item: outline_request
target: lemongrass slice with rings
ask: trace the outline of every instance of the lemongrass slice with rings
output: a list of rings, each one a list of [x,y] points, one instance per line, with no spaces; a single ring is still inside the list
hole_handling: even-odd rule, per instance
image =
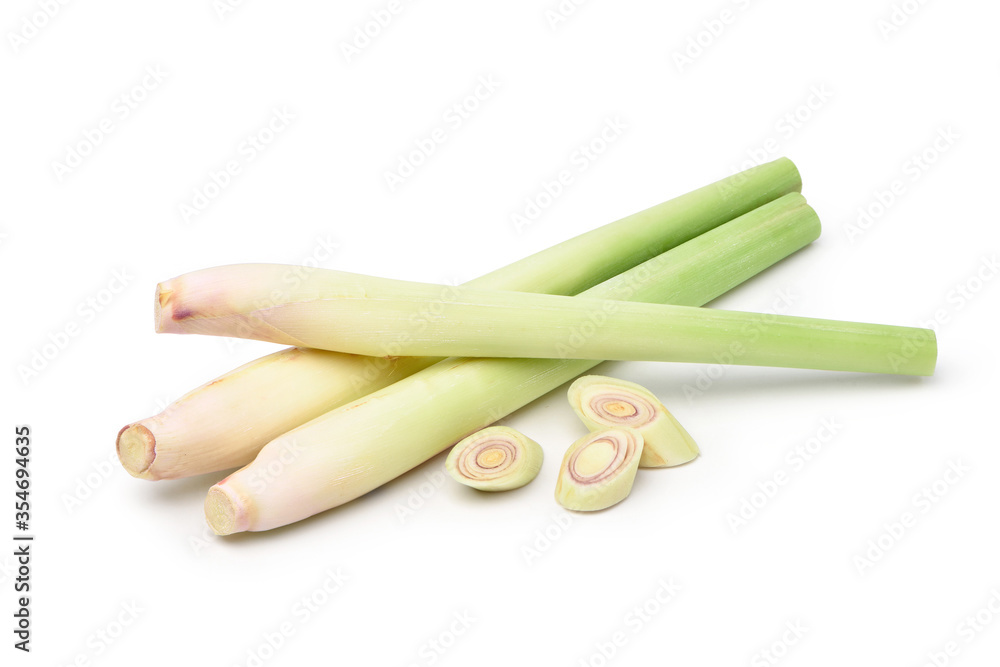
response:
[[[637,384],[619,379],[602,376],[592,375],[579,378],[570,386],[568,397],[572,407],[590,431],[611,428],[633,428],[643,436],[644,446],[639,467],[664,467],[680,465],[698,457],[699,451],[698,446],[687,432],[652,392]]]
[[[566,453],[561,466],[557,482],[555,495],[558,502],[567,509],[582,511],[593,511],[607,508],[626,498],[630,494],[643,448],[643,439],[639,431],[616,428],[592,432],[575,442]]]
[[[489,492],[512,490],[526,485],[537,476],[543,461],[543,451],[539,444],[516,430],[505,426],[492,426],[479,431],[460,441],[451,451],[446,461],[446,469],[456,481],[476,489]]]

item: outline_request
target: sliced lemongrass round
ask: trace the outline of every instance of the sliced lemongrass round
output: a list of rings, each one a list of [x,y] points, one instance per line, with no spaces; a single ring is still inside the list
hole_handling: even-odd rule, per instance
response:
[[[618,503],[629,495],[635,478],[644,444],[642,435],[636,430],[615,428],[593,432],[575,442],[566,453],[561,466],[557,482],[555,495],[558,502],[569,510],[591,511],[604,509]]]
[[[643,437],[644,445],[639,467],[665,467],[679,465],[698,457],[699,448],[687,432],[652,392],[637,384],[623,380],[603,376],[591,375],[579,378],[570,387],[568,396],[571,407],[591,431],[610,428],[630,428],[638,431]]]
[[[463,484],[482,491],[504,491],[519,488],[529,483],[537,476],[543,461],[543,451],[539,444],[516,430],[503,426],[493,426],[479,431],[467,437],[454,446],[446,460],[446,468],[455,480]]]

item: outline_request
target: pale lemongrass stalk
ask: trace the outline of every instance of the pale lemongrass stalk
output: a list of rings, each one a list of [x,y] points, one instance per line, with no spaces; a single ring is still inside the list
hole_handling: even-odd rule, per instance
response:
[[[700,450],[689,434],[653,393],[638,384],[606,376],[588,375],[579,378],[572,383],[568,391],[568,399],[571,406],[590,431],[612,428],[630,428],[640,433],[645,442],[639,467],[665,467],[683,464],[698,456]]]
[[[611,428],[593,432],[577,440],[566,452],[559,471],[555,492],[556,501],[567,509],[579,511],[593,511],[605,509],[625,499],[631,491],[644,447],[644,437],[637,431],[626,428]]]
[[[292,267],[268,264],[247,264],[216,267],[188,273],[158,285],[157,332],[231,336],[371,356],[443,356],[576,359],[712,363],[931,376],[937,357],[933,330],[908,327],[620,301],[427,284],[318,269],[279,299],[268,297]],[[908,347],[916,351],[911,356],[895,356]]]
[[[478,490],[492,492],[512,490],[524,486],[536,478],[542,466],[544,455],[540,445],[515,429],[505,426],[492,426],[481,430],[465,438],[455,445],[449,453],[445,465],[452,478],[462,484]]]
[[[270,440],[339,406],[383,388],[440,360],[419,358],[393,359],[357,356],[292,347],[253,361],[184,395],[159,414],[127,426],[119,433],[118,452],[124,466],[134,476],[152,480],[184,477],[246,465]],[[591,231],[466,283],[479,288],[571,295],[583,291],[730,220],[789,193],[800,191],[801,181],[794,164],[782,158],[735,175]],[[299,267],[282,278],[282,285],[292,285],[311,270]]]
[[[382,359],[300,348],[289,348],[246,364],[190,392],[172,403],[158,414],[126,426],[119,433],[116,446],[122,466],[135,477],[149,480],[172,479],[232,468],[248,463],[265,443],[319,415],[436,363],[434,358],[406,357]]]
[[[595,361],[451,358],[324,415],[268,443],[252,463],[213,486],[206,499],[206,518],[218,534],[264,530],[286,525],[357,498],[434,456],[469,434],[484,427],[595,366]],[[591,296],[693,305],[703,305],[816,239],[820,228],[816,215],[799,195],[790,195],[755,210],[698,237],[586,292]]]

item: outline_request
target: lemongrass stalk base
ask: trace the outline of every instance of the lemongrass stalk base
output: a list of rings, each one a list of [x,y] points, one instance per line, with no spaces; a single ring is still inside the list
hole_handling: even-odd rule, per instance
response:
[[[116,445],[120,462],[133,477],[149,480],[171,479],[242,466],[251,461],[264,444],[286,432],[339,406],[434,364],[437,359],[410,357],[382,359],[299,348],[288,348],[254,361],[186,394],[158,414],[127,426],[120,431]]]
[[[206,498],[205,510],[209,525],[216,535],[227,535],[248,530],[251,523],[245,509],[246,505],[231,487],[214,486],[209,491]]]
[[[120,430],[116,442],[116,451],[123,466],[132,476],[143,479],[152,479],[148,470],[156,458],[156,439],[152,432],[145,426],[140,423],[127,426]]]

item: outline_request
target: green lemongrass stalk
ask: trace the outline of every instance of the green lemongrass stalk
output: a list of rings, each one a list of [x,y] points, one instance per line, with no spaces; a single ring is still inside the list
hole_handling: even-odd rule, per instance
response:
[[[595,361],[451,358],[314,420],[268,443],[253,462],[212,487],[206,499],[206,519],[217,534],[266,530],[291,523],[355,499],[434,456],[462,438],[499,419],[596,365]],[[799,195],[790,195],[748,213],[585,292],[590,296],[692,305],[703,305],[814,240],[819,235],[819,220]]]
[[[117,450],[124,466],[132,476],[152,480],[178,478],[247,465],[268,441],[337,407],[390,385],[440,360],[425,358],[375,358],[291,347],[249,363],[186,394],[158,414],[126,426],[118,433]],[[802,184],[795,166],[785,158],[735,175],[578,236],[467,283],[478,288],[571,295],[602,282],[688,240],[786,194],[799,191]],[[299,267],[282,277],[282,286],[293,285],[311,270]]]
[[[593,432],[577,440],[567,451],[561,464],[555,491],[556,501],[565,508],[578,511],[593,511],[605,509],[625,499],[631,491],[644,447],[644,437],[636,430],[625,428],[613,428]]]
[[[442,356],[692,362],[710,363],[722,359],[731,364],[916,375],[932,375],[936,358],[935,334],[927,329],[609,300],[434,285],[317,269],[279,300],[267,298],[291,267],[264,263],[216,267],[188,273],[158,285],[157,331],[232,336],[370,356]],[[896,359],[893,355],[910,345],[917,353]]]
[[[544,458],[543,450],[539,444],[516,430],[506,426],[491,426],[468,436],[454,446],[446,459],[445,466],[452,478],[464,485],[483,491],[496,492],[516,489],[528,484],[539,474]]]
[[[613,428],[629,428],[640,433],[645,441],[639,467],[665,467],[683,464],[698,456],[699,450],[693,439],[653,393],[638,384],[606,376],[588,375],[576,379],[568,390],[568,400],[574,411],[591,431]]]

